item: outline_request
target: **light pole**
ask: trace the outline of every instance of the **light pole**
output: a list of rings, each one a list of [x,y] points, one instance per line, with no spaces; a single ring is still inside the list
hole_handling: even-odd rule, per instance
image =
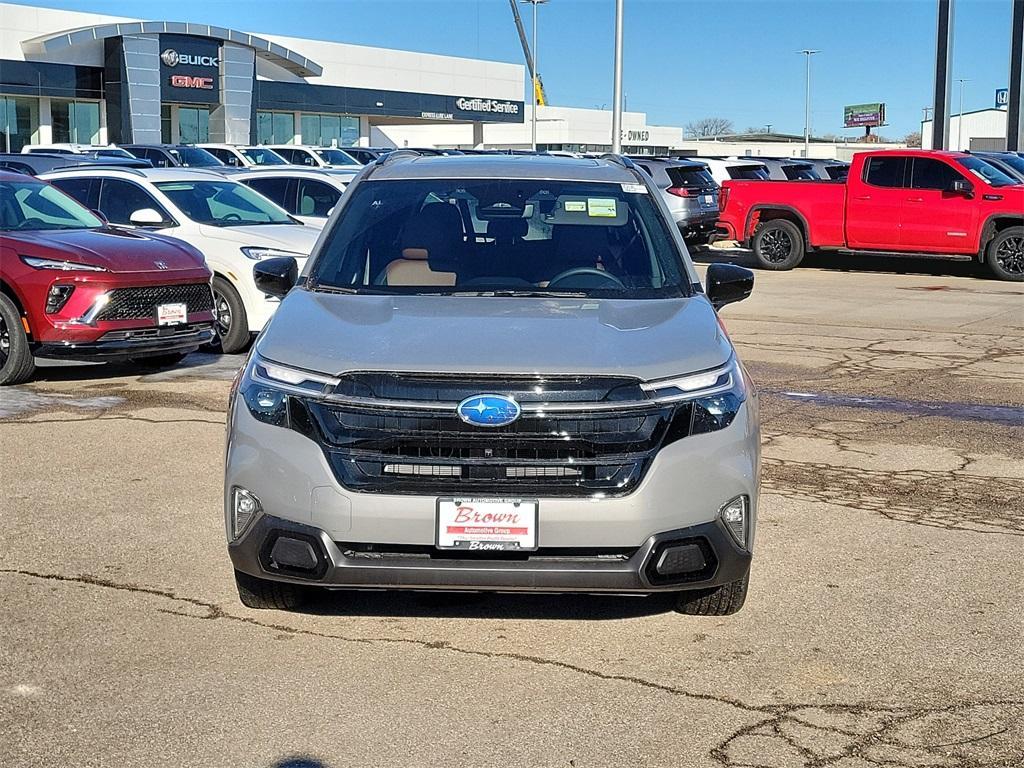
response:
[[[531,145],[533,150],[537,151],[537,120],[538,98],[539,57],[537,43],[537,6],[548,2],[548,0],[521,0],[519,1],[533,5],[532,12],[533,78],[531,85],[533,93],[532,108],[531,133]]]
[[[958,78],[957,81],[960,85],[959,102],[958,128],[957,133],[957,151],[962,151],[962,127],[964,107],[964,99],[965,83],[971,80],[963,78]]]
[[[806,60],[805,91],[805,115],[804,138],[804,158],[808,157],[809,153],[810,132],[811,120],[811,56],[821,52],[820,50],[805,49],[797,52],[805,56]]]
[[[623,0],[616,0],[615,13],[614,69],[613,90],[612,139],[612,153],[619,154],[622,150],[621,134],[622,114],[622,54],[623,32]]]

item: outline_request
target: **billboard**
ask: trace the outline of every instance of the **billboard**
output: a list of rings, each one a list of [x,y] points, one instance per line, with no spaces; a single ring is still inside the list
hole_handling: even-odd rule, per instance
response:
[[[850,128],[857,127],[870,127],[881,126],[885,124],[885,103],[867,103],[848,106],[844,107],[844,126]]]
[[[1009,89],[997,89],[995,93],[995,104],[996,108],[1007,107],[1009,102]]]

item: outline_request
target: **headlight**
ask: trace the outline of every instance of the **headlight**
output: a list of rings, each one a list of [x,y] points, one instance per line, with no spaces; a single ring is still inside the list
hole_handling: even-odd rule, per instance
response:
[[[289,427],[288,395],[311,395],[322,394],[339,383],[337,379],[327,376],[273,363],[253,354],[242,377],[238,390],[250,413],[259,421],[276,426]]]
[[[293,252],[272,248],[257,246],[248,246],[240,249],[247,258],[257,261],[270,258],[289,257],[300,259],[306,258],[307,254]]]
[[[692,414],[689,434],[695,435],[724,429],[731,424],[748,394],[745,377],[735,357],[724,366],[708,371],[644,383],[641,387],[653,401],[666,403],[679,402],[692,402]]]
[[[20,256],[23,263],[35,269],[48,270],[73,271],[104,272],[108,270],[100,266],[67,261],[27,256]]]

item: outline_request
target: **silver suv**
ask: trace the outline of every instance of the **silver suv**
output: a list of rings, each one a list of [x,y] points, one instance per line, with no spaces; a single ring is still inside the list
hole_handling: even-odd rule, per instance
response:
[[[659,193],[629,160],[501,156],[426,157],[400,150],[365,167],[346,191],[301,275],[292,258],[263,259],[253,270],[261,290],[284,298],[231,390],[224,496],[226,532],[241,601],[249,607],[296,608],[315,587],[622,593],[676,592],[681,612],[718,615],[736,612],[744,602],[755,532],[760,454],[757,403],[752,385],[717,315],[717,308],[749,295],[754,275],[734,265],[712,264],[703,286]]]
[[[708,242],[719,216],[719,187],[712,176],[706,163],[694,160],[637,156],[632,159],[635,165],[647,173],[659,190],[672,217],[687,243],[691,245],[702,245]]]

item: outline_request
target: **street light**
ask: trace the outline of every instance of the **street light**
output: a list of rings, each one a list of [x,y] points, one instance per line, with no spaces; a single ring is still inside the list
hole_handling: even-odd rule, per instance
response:
[[[622,150],[621,134],[622,114],[622,58],[623,36],[623,0],[616,0],[615,13],[614,73],[613,84],[612,144],[612,153],[619,154]]]
[[[957,150],[962,152],[962,129],[964,106],[964,99],[965,83],[971,80],[963,78],[959,78],[956,80],[960,83],[959,106],[957,141]]]
[[[532,15],[533,78],[531,85],[533,93],[533,102],[531,126],[531,141],[532,149],[536,152],[537,146],[537,120],[538,98],[538,79],[539,75],[537,39],[537,6],[548,2],[550,0],[521,0],[519,1],[533,6]]]
[[[806,86],[805,95],[805,116],[804,139],[804,157],[809,157],[809,148],[811,117],[811,56],[821,52],[820,50],[805,49],[797,52],[806,56],[806,71],[805,82]]]

